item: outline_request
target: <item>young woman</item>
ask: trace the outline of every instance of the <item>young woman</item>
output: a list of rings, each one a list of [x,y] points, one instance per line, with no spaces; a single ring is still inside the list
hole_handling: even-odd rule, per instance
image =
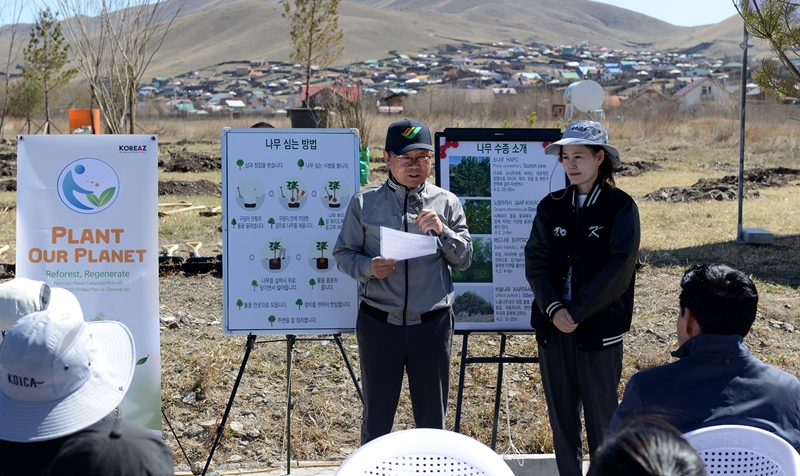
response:
[[[545,153],[559,157],[570,183],[566,189],[549,194],[539,204],[525,252],[527,278],[535,297],[532,307],[531,324],[536,331],[542,379],[553,437],[558,469],[561,476],[581,476],[582,450],[581,411],[583,407],[590,455],[599,447],[618,402],[617,390],[621,375],[623,348],[623,334],[629,330],[632,316],[635,267],[640,238],[638,209],[632,198],[614,186],[613,169],[620,164],[619,151],[608,144],[607,134],[600,123],[577,120],[569,125],[561,140],[546,147]]]

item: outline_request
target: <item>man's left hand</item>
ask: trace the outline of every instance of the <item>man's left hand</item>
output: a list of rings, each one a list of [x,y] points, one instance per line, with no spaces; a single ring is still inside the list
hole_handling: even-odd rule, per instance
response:
[[[436,212],[430,209],[422,209],[414,220],[419,226],[423,233],[426,233],[430,230],[434,231],[439,236],[443,230],[443,226]]]

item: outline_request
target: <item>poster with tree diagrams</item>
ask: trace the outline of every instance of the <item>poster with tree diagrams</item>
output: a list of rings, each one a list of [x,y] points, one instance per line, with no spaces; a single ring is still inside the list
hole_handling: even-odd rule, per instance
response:
[[[329,334],[354,331],[357,312],[357,287],[350,277],[339,272],[332,254],[350,198],[359,190],[358,132],[350,129],[224,129],[222,134],[223,228],[223,292],[224,332],[232,334]]]
[[[538,204],[547,194],[565,188],[566,179],[563,169],[555,156],[544,155],[544,146],[561,138],[561,129],[448,129],[436,134],[437,184],[458,196],[464,209],[473,245],[473,259],[471,267],[464,271],[453,270],[456,297],[453,304],[457,331],[511,332],[531,332],[530,313],[533,295],[525,276],[525,261],[524,252]]]

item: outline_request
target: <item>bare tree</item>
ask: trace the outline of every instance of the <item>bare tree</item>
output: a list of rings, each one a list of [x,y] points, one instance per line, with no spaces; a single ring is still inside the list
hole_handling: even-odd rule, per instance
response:
[[[0,37],[8,35],[9,39],[8,55],[4,70],[4,88],[3,101],[0,107],[0,139],[2,139],[4,130],[5,120],[9,107],[9,94],[10,88],[11,66],[17,60],[20,50],[20,46],[17,41],[17,34],[19,21],[23,10],[23,2],[19,0],[4,0],[0,5],[0,20],[5,20],[8,26],[4,28],[0,28]]]
[[[70,33],[71,50],[73,62],[88,84],[94,101],[101,111],[106,128],[111,133],[135,133],[137,90],[152,59],[161,47],[168,32],[187,0],[156,1],[144,0],[56,0],[59,10],[64,14],[66,27]]]
[[[745,22],[748,33],[755,37],[767,41],[776,58],[764,60],[761,67],[755,72],[753,79],[762,89],[772,92],[778,100],[788,96],[797,97],[800,92],[798,88],[800,81],[800,70],[796,64],[800,56],[800,4],[795,0],[732,0],[740,15]]]
[[[322,71],[332,64],[343,52],[342,42],[344,34],[338,25],[338,10],[339,0],[294,0],[294,11],[288,0],[284,4],[285,12],[282,17],[289,19],[291,27],[290,33],[293,47],[290,57],[293,62],[302,64],[305,68],[306,75],[305,82],[304,107],[308,106],[309,89],[311,77],[312,65],[316,65]]]

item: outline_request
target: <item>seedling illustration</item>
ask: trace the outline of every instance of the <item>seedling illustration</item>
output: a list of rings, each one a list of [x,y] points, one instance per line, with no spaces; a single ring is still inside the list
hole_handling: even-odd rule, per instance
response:
[[[268,318],[268,320],[272,326],[276,319],[277,318],[273,315],[270,315]]]
[[[235,304],[240,310],[244,303],[243,302],[241,299],[238,299]]]
[[[275,223],[275,222],[274,218],[270,217],[267,222],[270,225],[272,229]]]
[[[258,283],[256,279],[252,280],[251,285],[252,286],[254,287],[254,292],[258,286]]]
[[[236,162],[236,164],[239,168],[241,171],[241,167],[244,165],[244,161],[242,159],[238,159]]]
[[[287,181],[287,187],[291,192],[291,196],[288,206],[291,208],[300,208],[300,198],[305,195],[305,191],[299,191],[298,181]]]
[[[309,285],[310,283],[312,290],[314,286],[315,285],[317,284],[315,280],[316,279],[311,278],[309,281]]]
[[[316,259],[316,265],[317,269],[328,269],[328,258],[324,258],[324,251],[328,246],[328,242],[324,241],[316,242],[316,249],[321,252],[321,257]]]
[[[299,159],[297,163],[297,164],[300,168],[302,171],[302,169],[305,164],[306,163],[302,160],[304,159]]]
[[[338,201],[336,196],[336,192],[340,187],[340,181],[329,181],[328,186],[333,191],[333,195],[328,194],[329,206],[331,208],[338,208],[342,205]],[[326,190],[327,192],[327,187]]]
[[[298,298],[295,303],[297,306],[298,304],[298,309],[302,309],[301,308],[303,304],[303,300]]]
[[[273,258],[269,260],[269,269],[277,270],[281,269],[281,260],[285,258],[285,248],[281,247],[281,241],[276,241],[274,242],[269,242],[269,250],[274,252]],[[279,251],[281,254],[280,258],[278,255]]]

